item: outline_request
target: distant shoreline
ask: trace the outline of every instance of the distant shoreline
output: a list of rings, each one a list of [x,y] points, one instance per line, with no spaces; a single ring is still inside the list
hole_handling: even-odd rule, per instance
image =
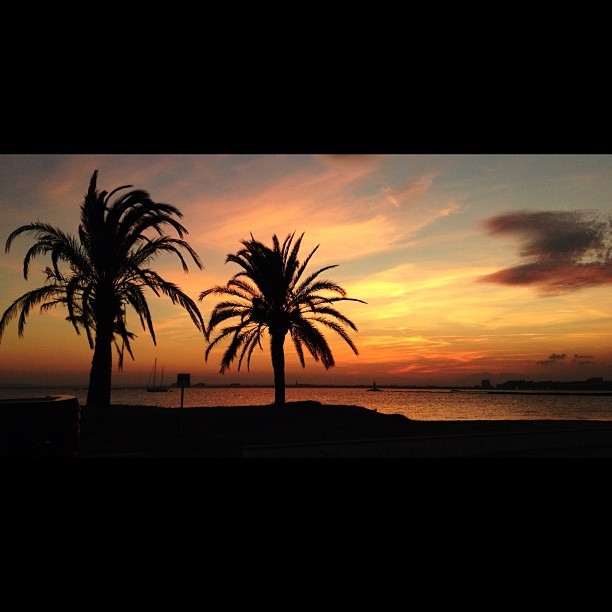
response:
[[[589,379],[584,381],[563,382],[559,381],[509,381],[492,386],[466,385],[376,385],[377,389],[400,390],[478,391],[494,394],[528,394],[567,395],[573,393],[583,395],[612,395],[612,381],[605,381],[601,379]],[[59,389],[88,390],[88,384],[77,384],[11,383],[0,383],[0,389]],[[297,388],[310,389],[372,389],[372,384],[319,384],[299,383],[285,385],[287,389]],[[189,388],[222,389],[274,389],[274,384],[246,384],[238,383],[218,384],[194,383]],[[112,387],[112,391],[144,390],[146,385],[125,385]],[[172,389],[180,389],[175,384],[168,385]],[[522,386],[515,386],[514,383],[520,383]]]

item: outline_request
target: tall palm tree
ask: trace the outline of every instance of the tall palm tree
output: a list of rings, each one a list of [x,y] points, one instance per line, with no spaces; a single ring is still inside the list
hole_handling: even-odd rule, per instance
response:
[[[333,304],[342,301],[353,301],[366,303],[361,300],[347,297],[345,290],[334,282],[319,278],[322,273],[337,266],[332,264],[319,269],[302,279],[306,268],[319,245],[313,249],[301,264],[297,257],[304,233],[292,245],[295,233],[287,236],[282,245],[275,234],[272,239],[273,244],[271,248],[254,239],[240,241],[244,248],[233,254],[227,255],[226,261],[238,264],[243,269],[229,280],[225,286],[216,286],[202,292],[199,297],[200,301],[210,294],[230,296],[228,300],[220,302],[213,309],[206,333],[208,337],[215,328],[230,319],[238,319],[235,323],[223,327],[217,337],[209,343],[205,355],[207,361],[211,349],[222,339],[232,337],[222,357],[220,373],[224,373],[240,352],[238,371],[245,357],[249,369],[251,356],[256,346],[263,350],[262,340],[267,329],[269,334],[275,389],[275,405],[285,405],[285,365],[284,344],[287,333],[289,333],[301,364],[305,368],[304,348],[327,369],[335,364],[332,353],[325,337],[317,327],[321,325],[335,331],[358,355],[358,351],[343,325],[357,331],[355,324],[336,309]]]
[[[97,169],[91,177],[88,191],[80,208],[78,238],[48,224],[37,222],[19,227],[8,236],[5,249],[7,254],[15,238],[22,234],[32,234],[36,239],[24,258],[24,276],[27,280],[31,260],[39,255],[50,254],[52,266],[45,268],[46,281],[44,286],[26,293],[14,301],[0,318],[0,340],[9,321],[18,316],[18,335],[23,336],[26,319],[30,311],[39,304],[42,312],[59,305],[67,307],[69,320],[78,334],[84,329],[93,352],[87,399],[87,407],[110,406],[112,370],[112,343],[117,347],[120,368],[123,363],[124,348],[133,357],[130,342],[135,336],[127,328],[127,305],[131,306],[138,316],[143,329],[148,330],[155,345],[156,341],[153,323],[144,290],[148,287],[157,296],[164,294],[187,311],[198,330],[206,334],[205,324],[196,303],[175,284],[165,280],[147,265],[162,252],[176,253],[185,273],[189,270],[181,250],[187,251],[199,269],[203,267],[197,254],[183,238],[188,232],[175,217],[182,218],[182,213],[172,205],[154,202],[145,190],[131,190],[118,196],[111,203],[111,197],[133,186],[123,185],[109,192],[97,190]],[[178,239],[163,233],[166,225],[177,231]],[[59,269],[62,262],[67,268]]]

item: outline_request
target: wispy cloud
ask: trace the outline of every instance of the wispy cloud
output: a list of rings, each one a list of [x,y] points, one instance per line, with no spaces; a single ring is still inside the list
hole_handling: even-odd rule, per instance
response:
[[[393,207],[398,208],[403,204],[428,192],[433,182],[435,174],[429,173],[406,185],[397,187],[385,186],[381,189],[387,200]]]
[[[278,178],[274,182],[258,183],[255,176],[250,176],[251,190],[241,198],[231,194],[210,198],[205,195],[190,204],[187,212],[192,220],[192,235],[201,235],[204,242],[218,250],[233,251],[251,232],[258,240],[269,241],[274,233],[282,237],[293,232],[305,232],[306,239],[325,248],[326,256],[337,262],[387,251],[441,216],[446,216],[457,208],[453,203],[441,202],[416,210],[397,211],[382,207],[381,192],[368,186],[374,168],[370,163],[337,164],[314,164]],[[427,189],[424,185],[400,190],[400,202],[408,202],[408,192]]]

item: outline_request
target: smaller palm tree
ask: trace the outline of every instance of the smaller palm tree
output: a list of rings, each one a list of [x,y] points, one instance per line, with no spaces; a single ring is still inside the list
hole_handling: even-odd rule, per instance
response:
[[[334,282],[320,278],[321,273],[338,266],[330,264],[303,277],[307,266],[319,245],[312,250],[302,263],[297,259],[304,233],[292,245],[295,233],[287,236],[281,246],[277,236],[273,235],[271,248],[254,239],[240,241],[244,248],[227,256],[226,261],[238,264],[243,269],[229,280],[225,286],[216,286],[201,292],[199,301],[212,294],[229,296],[229,299],[218,303],[213,309],[206,332],[209,336],[215,328],[232,318],[238,321],[222,328],[218,336],[211,341],[204,355],[207,361],[212,349],[223,339],[232,338],[222,357],[220,373],[225,373],[239,353],[238,371],[245,359],[249,370],[251,357],[256,346],[263,350],[262,341],[267,330],[269,334],[274,378],[276,405],[285,405],[285,366],[284,345],[286,334],[290,335],[302,367],[305,367],[304,348],[327,369],[336,365],[328,343],[319,326],[335,331],[357,355],[358,349],[348,335],[345,325],[357,332],[356,325],[334,307],[338,301],[352,301],[366,303],[361,300],[347,297],[345,290]]]

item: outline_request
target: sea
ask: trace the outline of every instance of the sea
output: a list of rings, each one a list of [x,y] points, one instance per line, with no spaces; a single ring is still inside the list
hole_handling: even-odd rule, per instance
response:
[[[612,392],[532,391],[496,391],[473,389],[417,389],[381,388],[376,393],[365,388],[343,387],[290,387],[286,387],[286,402],[313,401],[330,405],[356,405],[383,413],[400,414],[415,420],[612,420]],[[168,392],[153,393],[137,388],[113,389],[111,399],[112,404],[122,404],[174,408],[264,405],[272,404],[274,400],[274,387],[207,387],[171,388]],[[81,405],[86,405],[87,387],[1,387],[0,400],[65,395],[75,396]]]

